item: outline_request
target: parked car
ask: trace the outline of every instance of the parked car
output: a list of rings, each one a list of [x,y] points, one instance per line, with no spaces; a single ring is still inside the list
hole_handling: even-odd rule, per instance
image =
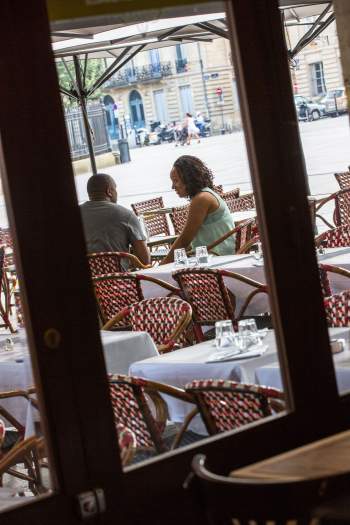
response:
[[[298,117],[298,120],[310,121],[317,120],[325,116],[325,105],[321,103],[313,102],[312,100],[300,95],[295,95],[294,98],[295,103]]]
[[[324,100],[325,104],[325,109],[326,115],[332,116],[336,116],[340,114],[348,111],[347,99],[345,89],[344,87],[340,87],[335,89],[328,91]]]

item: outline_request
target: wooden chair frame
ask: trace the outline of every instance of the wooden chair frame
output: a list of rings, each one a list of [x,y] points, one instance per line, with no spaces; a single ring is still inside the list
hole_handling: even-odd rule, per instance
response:
[[[110,388],[113,388],[113,383],[124,383],[132,388],[133,393],[137,401],[139,409],[145,422],[148,431],[153,441],[155,450],[160,453],[167,450],[161,436],[162,432],[165,428],[169,417],[167,404],[161,394],[169,396],[191,404],[195,403],[193,396],[180,388],[141,378],[132,377],[118,374],[109,376]],[[178,447],[184,434],[187,429],[190,422],[197,412],[197,409],[191,411],[176,434],[170,448],[172,450]],[[149,397],[155,410],[155,414],[151,412],[150,407],[147,401],[147,396]],[[116,421],[117,424],[124,423]]]
[[[218,239],[212,243],[207,246],[207,251],[215,254],[214,248],[221,243],[231,236],[236,234],[236,253],[241,253],[240,251],[243,246],[245,246],[246,242],[250,240],[249,238],[241,247],[241,239],[240,234],[243,228],[248,228],[248,232],[247,236],[250,237],[253,235],[252,230],[256,223],[256,218],[252,218],[243,221]]]
[[[343,172],[335,173],[334,175],[339,185],[340,189],[346,189],[350,188],[350,168],[347,172]]]
[[[140,269],[146,269],[151,267],[151,265],[145,265],[134,255],[130,253],[126,252],[99,252],[97,253],[91,253],[87,255],[90,266],[91,274],[92,272],[92,277],[97,277],[103,275],[113,273],[109,271],[108,272],[102,273],[95,275],[93,274],[94,270],[92,268],[93,260],[102,257],[106,257],[111,259],[116,258],[118,267],[123,271],[120,265],[120,259],[126,259],[132,264],[133,268]]]
[[[311,525],[311,518],[322,515],[322,503],[331,498],[336,494],[347,489],[349,485],[350,474],[348,473],[316,478],[280,480],[251,478],[240,476],[222,476],[209,471],[206,466],[206,456],[197,454],[192,461],[192,472],[185,482],[184,487],[190,490],[199,507],[206,513],[208,521],[211,525],[232,525],[232,523],[243,525],[253,522],[259,525],[270,523],[277,525],[292,523],[296,525]],[[248,500],[254,503],[248,506]]]
[[[2,477],[5,473],[17,478],[28,482],[28,486],[35,496],[47,492],[47,488],[44,487],[40,469],[40,459],[44,452],[44,443],[43,438],[38,438],[34,436],[19,442],[0,460],[0,477]],[[15,465],[23,462],[29,474],[26,474],[21,471],[16,470]]]
[[[340,200],[345,194],[346,198],[349,194],[349,201],[350,199],[350,188],[345,188],[335,192],[324,198],[316,202],[315,209],[315,216],[321,220],[327,225],[329,229],[334,229],[334,227],[342,226],[343,224],[347,224],[342,222],[341,211],[341,207]],[[323,216],[319,214],[320,209],[326,204],[334,199],[334,206],[333,219],[334,225],[330,224]]]

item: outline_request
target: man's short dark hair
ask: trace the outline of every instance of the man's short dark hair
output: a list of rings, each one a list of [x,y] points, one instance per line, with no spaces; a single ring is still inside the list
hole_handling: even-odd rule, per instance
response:
[[[98,194],[105,194],[109,188],[115,186],[115,182],[113,178],[109,175],[100,173],[90,177],[87,183],[87,190],[89,197]]]

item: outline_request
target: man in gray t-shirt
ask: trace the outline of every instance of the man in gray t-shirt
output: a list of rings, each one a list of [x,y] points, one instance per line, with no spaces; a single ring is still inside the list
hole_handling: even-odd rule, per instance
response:
[[[140,226],[138,219],[134,213],[121,205],[117,204],[117,192],[115,180],[110,176],[105,174],[97,174],[89,178],[87,185],[87,190],[90,200],[84,203],[80,206],[88,253],[116,251],[128,252],[132,245],[134,254],[145,264],[149,264],[150,260],[149,251],[146,242],[146,238]]]

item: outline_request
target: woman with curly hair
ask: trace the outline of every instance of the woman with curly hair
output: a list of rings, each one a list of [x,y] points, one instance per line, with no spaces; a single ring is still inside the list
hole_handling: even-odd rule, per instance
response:
[[[207,246],[235,227],[233,219],[225,202],[213,189],[213,176],[211,171],[199,158],[185,154],[176,160],[171,171],[170,176],[172,183],[172,187],[180,197],[190,199],[188,218],[184,229],[172,246],[167,256],[162,260],[161,265],[174,261],[174,249],[191,247],[194,249],[199,246]],[[233,254],[235,249],[235,238],[231,236],[215,247],[215,254],[220,255]]]

